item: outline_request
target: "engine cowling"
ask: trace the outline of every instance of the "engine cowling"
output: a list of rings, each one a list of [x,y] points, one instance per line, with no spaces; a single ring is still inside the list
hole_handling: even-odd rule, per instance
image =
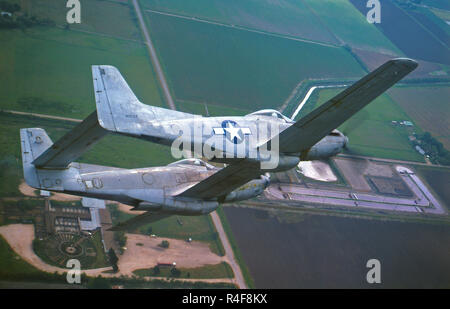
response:
[[[336,155],[342,151],[348,142],[348,138],[337,130],[333,130],[333,132],[328,135],[321,140],[310,149],[305,158],[301,159],[306,161],[313,160],[327,159]]]
[[[259,195],[269,186],[270,182],[270,178],[265,175],[261,175],[260,179],[256,179],[249,182],[228,194],[222,201],[224,203],[240,201],[249,199],[255,197]]]
[[[173,198],[169,197],[169,198],[164,199],[163,203],[155,203],[144,201],[139,203],[137,210],[142,210],[159,213],[173,214],[184,215],[200,215],[209,213],[215,210],[219,205],[217,201],[205,201],[188,198]]]

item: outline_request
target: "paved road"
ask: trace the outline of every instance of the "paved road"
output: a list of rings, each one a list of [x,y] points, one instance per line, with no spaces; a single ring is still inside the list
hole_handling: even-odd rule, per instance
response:
[[[225,255],[228,259],[229,263],[232,268],[235,275],[235,283],[240,287],[238,288],[244,289],[248,288],[246,285],[242,272],[238,263],[237,263],[232,249],[226,234],[224,230],[219,216],[215,210],[214,212],[210,213],[211,217],[224,247],[225,251]]]
[[[145,23],[137,0],[133,0],[133,4],[138,18],[140,27],[142,32],[144,36],[145,42],[149,52],[153,64],[155,68],[162,88],[165,96],[166,101],[172,110],[176,110],[176,108],[169,90],[169,88],[165,78],[158,59],[153,45]]]

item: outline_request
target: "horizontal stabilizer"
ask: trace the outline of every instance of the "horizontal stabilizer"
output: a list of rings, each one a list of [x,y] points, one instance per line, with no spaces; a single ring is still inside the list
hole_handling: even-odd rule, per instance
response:
[[[25,163],[31,163],[49,148],[54,144],[44,129],[38,128],[24,128],[20,129],[20,133],[21,137],[23,161]]]
[[[20,130],[21,148],[24,177],[27,184],[32,187],[36,188],[40,187],[40,183],[39,178],[34,165],[32,163],[34,159],[38,157],[53,144],[51,140],[47,134],[44,129],[38,128],[24,128]]]
[[[37,168],[66,168],[71,163],[108,133],[109,132],[105,130],[98,124],[97,113],[94,112],[84,120],[41,154],[32,162]]]

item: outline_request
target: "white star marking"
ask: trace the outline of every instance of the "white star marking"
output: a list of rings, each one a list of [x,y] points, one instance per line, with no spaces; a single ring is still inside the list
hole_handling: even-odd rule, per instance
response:
[[[223,129],[226,131],[230,134],[230,138],[232,141],[236,137],[238,141],[241,141],[242,139],[239,134],[239,133],[241,129],[239,128],[234,127],[231,123],[228,122],[227,125],[227,127]]]

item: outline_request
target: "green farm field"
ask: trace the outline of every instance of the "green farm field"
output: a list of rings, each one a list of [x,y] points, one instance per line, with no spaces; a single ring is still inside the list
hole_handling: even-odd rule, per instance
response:
[[[420,127],[425,131],[429,132],[442,143],[446,149],[450,150],[450,107],[449,103],[450,93],[450,86],[441,86],[439,87],[397,87],[390,90],[389,94]]]
[[[443,21],[450,21],[450,11],[434,8],[430,10]],[[447,32],[450,31],[450,30],[447,30]]]
[[[408,136],[410,134],[404,127],[391,125],[391,120],[412,120],[408,116],[395,101],[390,98],[387,94],[384,94],[360,111],[338,128],[340,130],[349,137],[349,143],[348,148],[350,152],[354,154],[394,159],[424,162],[423,157],[418,154],[409,143]],[[315,100],[309,100],[304,107],[310,110],[321,105],[341,91],[336,89],[320,89]],[[419,133],[421,129],[413,128]],[[305,115],[300,113],[300,117]]]
[[[81,4],[81,24],[71,24],[70,29],[90,32],[94,32],[99,34],[134,40],[142,40],[135,16],[133,7],[126,1],[118,2],[120,1],[98,0],[84,0],[80,2]],[[62,27],[67,24],[66,15],[69,9],[66,6],[66,1],[30,0],[7,0],[21,5],[22,11],[30,15],[36,16],[40,18],[48,18],[55,22],[57,26]]]
[[[77,118],[84,118],[95,109],[94,93],[92,80],[91,65],[98,64],[107,64],[116,66],[121,72],[139,99],[147,104],[161,106],[162,101],[158,84],[145,48],[143,44],[135,42],[51,27],[35,27],[25,31],[17,30],[0,30],[0,39],[2,43],[0,47],[0,72],[0,109],[6,109],[47,114]]]
[[[403,54],[387,37],[372,24],[368,23],[365,16],[360,13],[348,0],[303,0],[309,8],[331,32],[343,42],[353,47],[375,51],[398,56]]]
[[[230,107],[256,110],[264,108],[276,108],[280,106],[299,82],[307,78],[336,78],[359,77],[364,75],[364,71],[353,57],[344,48],[330,47],[297,41],[214,25],[147,12],[147,17],[151,35],[169,83],[177,99]]]
[[[450,192],[448,189],[450,186],[450,169],[443,169],[439,167],[420,166],[416,166],[415,169],[422,178],[426,180],[433,193],[435,193],[447,208],[447,210],[450,210]]]
[[[198,0],[194,1],[176,0],[141,0],[140,2],[143,8],[162,12],[166,12],[183,16],[190,16],[231,25],[236,25],[251,29],[255,29],[266,32],[301,38],[314,41],[337,45],[339,43],[332,33],[322,25],[315,15],[310,12],[306,4],[302,1],[289,1],[249,0],[245,1],[237,0],[230,0],[226,1],[216,0]]]
[[[177,110],[194,114],[206,116],[209,114],[209,116],[242,116],[250,113],[256,111],[251,109],[251,107],[245,108],[241,108],[224,106],[213,104],[207,104],[205,109],[205,103],[201,103],[197,102],[182,100],[177,100],[176,104]]]
[[[245,1],[235,0],[199,0],[195,1],[173,0],[140,0],[143,8],[157,11],[198,18],[268,32],[336,45],[344,43],[353,47],[399,55],[403,53],[391,42],[373,25],[367,23],[366,19],[348,0],[308,0],[296,1],[284,0],[280,1],[260,0],[249,0]]]

